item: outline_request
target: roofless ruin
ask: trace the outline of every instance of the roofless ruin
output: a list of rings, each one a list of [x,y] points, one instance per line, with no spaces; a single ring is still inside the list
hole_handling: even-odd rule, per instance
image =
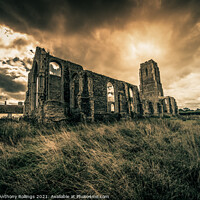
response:
[[[28,76],[28,91],[26,92],[26,96],[24,114],[25,115],[31,118],[35,118],[42,122],[68,120],[90,121],[114,118],[133,118],[139,116],[152,116],[175,115],[178,113],[178,108],[174,97],[164,96],[161,82],[159,69],[156,62],[152,60],[150,60],[140,65],[140,91],[136,85],[135,85],[86,70],[81,66],[71,62],[52,56],[42,48],[38,47],[37,46],[34,58],[32,68]]]

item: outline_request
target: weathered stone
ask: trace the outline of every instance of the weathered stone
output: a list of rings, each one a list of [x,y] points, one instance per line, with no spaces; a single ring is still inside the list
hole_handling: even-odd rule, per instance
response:
[[[152,60],[150,60],[140,65],[140,95],[143,102],[144,115],[149,116],[155,115],[156,116],[163,116],[164,114],[173,115],[177,115],[178,113],[178,108],[176,102],[176,100],[172,97],[164,97],[163,92],[162,85],[160,79],[160,74],[159,69],[156,62]]]
[[[178,111],[175,99],[172,97],[164,97],[162,86],[160,79],[160,73],[156,62],[151,60],[140,65],[140,92],[138,91],[138,87],[129,83],[110,78],[87,70],[84,70],[82,66],[52,56],[42,48],[37,47],[32,68],[28,76],[28,90],[26,93],[24,115],[37,118],[40,121],[50,121],[73,120],[91,121],[98,120],[126,118],[141,116],[141,115],[150,116],[156,115],[161,117],[165,113],[176,115]]]

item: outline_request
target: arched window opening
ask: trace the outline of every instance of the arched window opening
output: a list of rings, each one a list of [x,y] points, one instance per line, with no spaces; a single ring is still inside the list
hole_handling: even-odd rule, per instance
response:
[[[114,112],[115,111],[115,107],[114,103],[111,103],[111,112]]]
[[[107,87],[107,94],[108,102],[115,102],[114,93],[114,88],[112,84],[113,83],[108,82]]]
[[[131,102],[130,107],[130,111],[133,111],[134,109],[133,102]]]
[[[157,111],[159,114],[162,113],[162,108],[160,103],[157,103]]]
[[[166,113],[167,113],[167,108],[166,99],[163,99],[162,102],[163,112]]]
[[[154,112],[153,106],[152,102],[149,102],[148,105],[149,114],[153,114]]]
[[[133,92],[132,88],[129,88],[129,92],[130,98],[133,98]]]
[[[38,107],[38,66],[36,61],[35,60],[33,67],[33,73],[32,86],[32,90],[31,94],[33,98],[32,97],[31,104],[31,110],[33,110]]]
[[[61,69],[60,65],[56,62],[50,62],[49,65],[49,71],[50,75],[52,75],[56,76],[61,77]]]
[[[129,92],[130,102],[130,111],[133,112],[134,110],[134,104],[133,106],[134,102],[133,99],[134,101],[133,96],[133,89],[131,88],[129,88]]]
[[[146,67],[145,72],[146,72],[146,76],[148,76],[148,69]]]
[[[49,69],[48,86],[48,98],[49,100],[62,101],[63,94],[62,93],[62,88],[61,73],[62,73],[61,69],[61,65],[59,63],[52,61],[49,64]]]

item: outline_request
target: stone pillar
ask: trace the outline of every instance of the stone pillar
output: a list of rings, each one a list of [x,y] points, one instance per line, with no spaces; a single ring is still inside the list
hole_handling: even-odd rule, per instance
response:
[[[130,105],[131,107],[129,96],[129,88],[127,84],[125,83],[124,82],[125,94],[127,105],[127,110],[129,115],[131,116],[131,110]]]
[[[90,121],[90,122],[94,121],[94,106],[93,89],[93,79],[87,73],[83,73],[82,75],[81,82],[82,87],[81,94],[81,113],[82,121]]]

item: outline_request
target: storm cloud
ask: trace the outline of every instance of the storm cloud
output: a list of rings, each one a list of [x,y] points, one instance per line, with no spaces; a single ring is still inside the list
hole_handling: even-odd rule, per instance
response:
[[[12,92],[17,93],[15,92],[25,91],[26,89],[25,85],[21,83],[14,81],[15,78],[18,78],[14,75],[15,76],[4,75],[6,74],[0,74],[0,85],[2,89],[6,92]]]
[[[112,0],[106,1],[108,0],[83,0],[59,0],[55,1],[41,0],[30,1],[24,0],[19,0],[16,4],[15,0],[0,1],[0,23],[6,24],[18,31],[26,32],[30,34],[29,30],[38,29],[44,31],[51,31],[58,27],[62,22],[62,26],[67,33],[74,33],[80,31],[84,33],[93,29],[93,28],[105,25],[116,26],[121,26],[126,23],[127,18],[132,15],[133,8],[139,6],[138,0],[117,0],[119,1]]]
[[[19,65],[24,66],[24,67],[26,71],[30,71],[30,70],[27,66],[27,64],[31,65],[32,63],[32,61],[31,60],[27,58],[23,60],[22,60],[18,57],[13,57],[15,58],[10,58],[7,60],[0,60],[0,63],[1,61],[4,66],[6,64],[12,66],[16,66],[17,61],[19,64]]]
[[[97,27],[109,26],[111,28],[123,28],[127,23],[139,20],[151,20],[161,21],[159,20],[167,21],[175,17],[181,17],[182,14],[190,14],[191,16],[189,21],[184,25],[193,26],[199,19],[200,15],[199,10],[200,2],[197,0],[154,0],[150,1],[146,0],[96,0],[60,0],[54,1],[50,0],[37,0],[33,1],[27,0],[17,0],[17,4],[15,0],[2,0],[0,3],[0,23],[7,25],[18,31],[29,33],[35,29],[42,31],[52,31],[62,25],[62,29],[68,34],[81,32],[87,34]],[[177,27],[184,29],[184,27]]]
[[[182,95],[182,91],[189,91],[189,87],[184,89],[180,85],[191,84],[183,80],[193,80],[188,78],[195,74],[200,74],[200,8],[200,0],[110,0],[37,0],[33,1],[29,0],[2,0],[0,3],[0,24],[5,25],[18,32],[27,34],[33,37],[38,43],[52,54],[59,57],[81,64],[84,68],[138,85],[138,70],[140,63],[152,58],[158,63],[161,73],[161,78],[166,95],[174,96],[182,106],[191,104],[186,97]],[[32,42],[24,38],[17,38],[8,45],[0,44],[0,48],[15,49],[22,50],[27,45]],[[25,58],[18,60],[14,59],[19,63],[28,71],[31,63],[30,58]],[[187,92],[194,97],[193,106],[200,105],[197,95],[198,86],[193,93]],[[194,85],[200,85],[196,77]],[[174,90],[173,86],[177,86],[177,90]],[[17,57],[21,59],[20,55],[13,57]],[[9,65],[6,59],[4,62]]]

